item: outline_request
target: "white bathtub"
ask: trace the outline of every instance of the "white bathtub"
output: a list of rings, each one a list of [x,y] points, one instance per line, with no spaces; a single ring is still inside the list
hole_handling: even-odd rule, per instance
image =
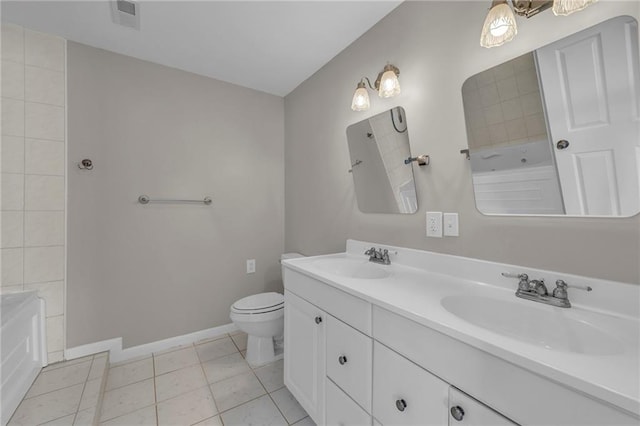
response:
[[[42,368],[47,363],[45,325],[45,308],[44,301],[37,297],[36,291],[0,295],[0,398],[1,402],[0,411],[0,424],[4,426],[8,421]]]

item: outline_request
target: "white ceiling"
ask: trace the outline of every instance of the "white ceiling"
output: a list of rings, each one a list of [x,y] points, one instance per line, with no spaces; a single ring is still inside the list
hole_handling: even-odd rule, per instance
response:
[[[19,24],[29,28],[61,36],[67,39],[214,78],[284,97],[396,7],[401,1],[152,1],[139,1],[140,23],[139,31],[112,23],[109,1],[2,1],[2,20]]]

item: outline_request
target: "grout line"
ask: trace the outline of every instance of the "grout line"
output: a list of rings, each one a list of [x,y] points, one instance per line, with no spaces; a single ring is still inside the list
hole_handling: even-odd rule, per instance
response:
[[[152,367],[153,381],[154,402],[154,406],[156,425],[160,424],[159,423],[158,406],[158,401],[156,383],[156,368],[155,366],[156,362],[155,357],[156,359],[155,353],[152,353],[151,356]]]
[[[23,100],[23,162],[22,185],[23,183],[22,192],[22,214],[23,218],[22,237],[23,237],[22,244],[22,290],[24,291],[26,271],[25,262],[25,251],[24,247],[26,239],[26,172],[26,129],[26,101]],[[26,33],[23,27],[21,25],[23,58],[22,68],[23,88],[23,98],[26,98]],[[47,349],[47,353],[49,349],[47,342],[45,342]],[[45,321],[45,333],[46,331],[46,319]]]

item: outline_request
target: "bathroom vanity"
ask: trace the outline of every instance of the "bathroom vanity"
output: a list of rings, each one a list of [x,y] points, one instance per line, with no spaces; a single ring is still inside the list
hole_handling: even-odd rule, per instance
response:
[[[529,425],[637,425],[640,421],[640,369],[639,364],[640,306],[640,286],[403,248],[384,246],[389,252],[391,265],[374,264],[363,253],[377,244],[348,240],[346,253],[284,261],[285,309],[285,384],[317,424],[372,425]],[[519,281],[501,274],[522,274],[551,284],[560,279],[569,284],[592,287],[591,292],[568,288],[572,308],[560,308],[515,297]]]

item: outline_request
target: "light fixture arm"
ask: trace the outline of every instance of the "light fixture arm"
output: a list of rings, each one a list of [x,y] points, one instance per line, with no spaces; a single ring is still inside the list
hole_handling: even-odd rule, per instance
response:
[[[366,86],[364,82],[366,80],[370,89],[373,90],[377,90],[372,85],[368,77],[364,76],[366,77],[363,77],[359,83],[358,82],[357,88],[366,88]]]

